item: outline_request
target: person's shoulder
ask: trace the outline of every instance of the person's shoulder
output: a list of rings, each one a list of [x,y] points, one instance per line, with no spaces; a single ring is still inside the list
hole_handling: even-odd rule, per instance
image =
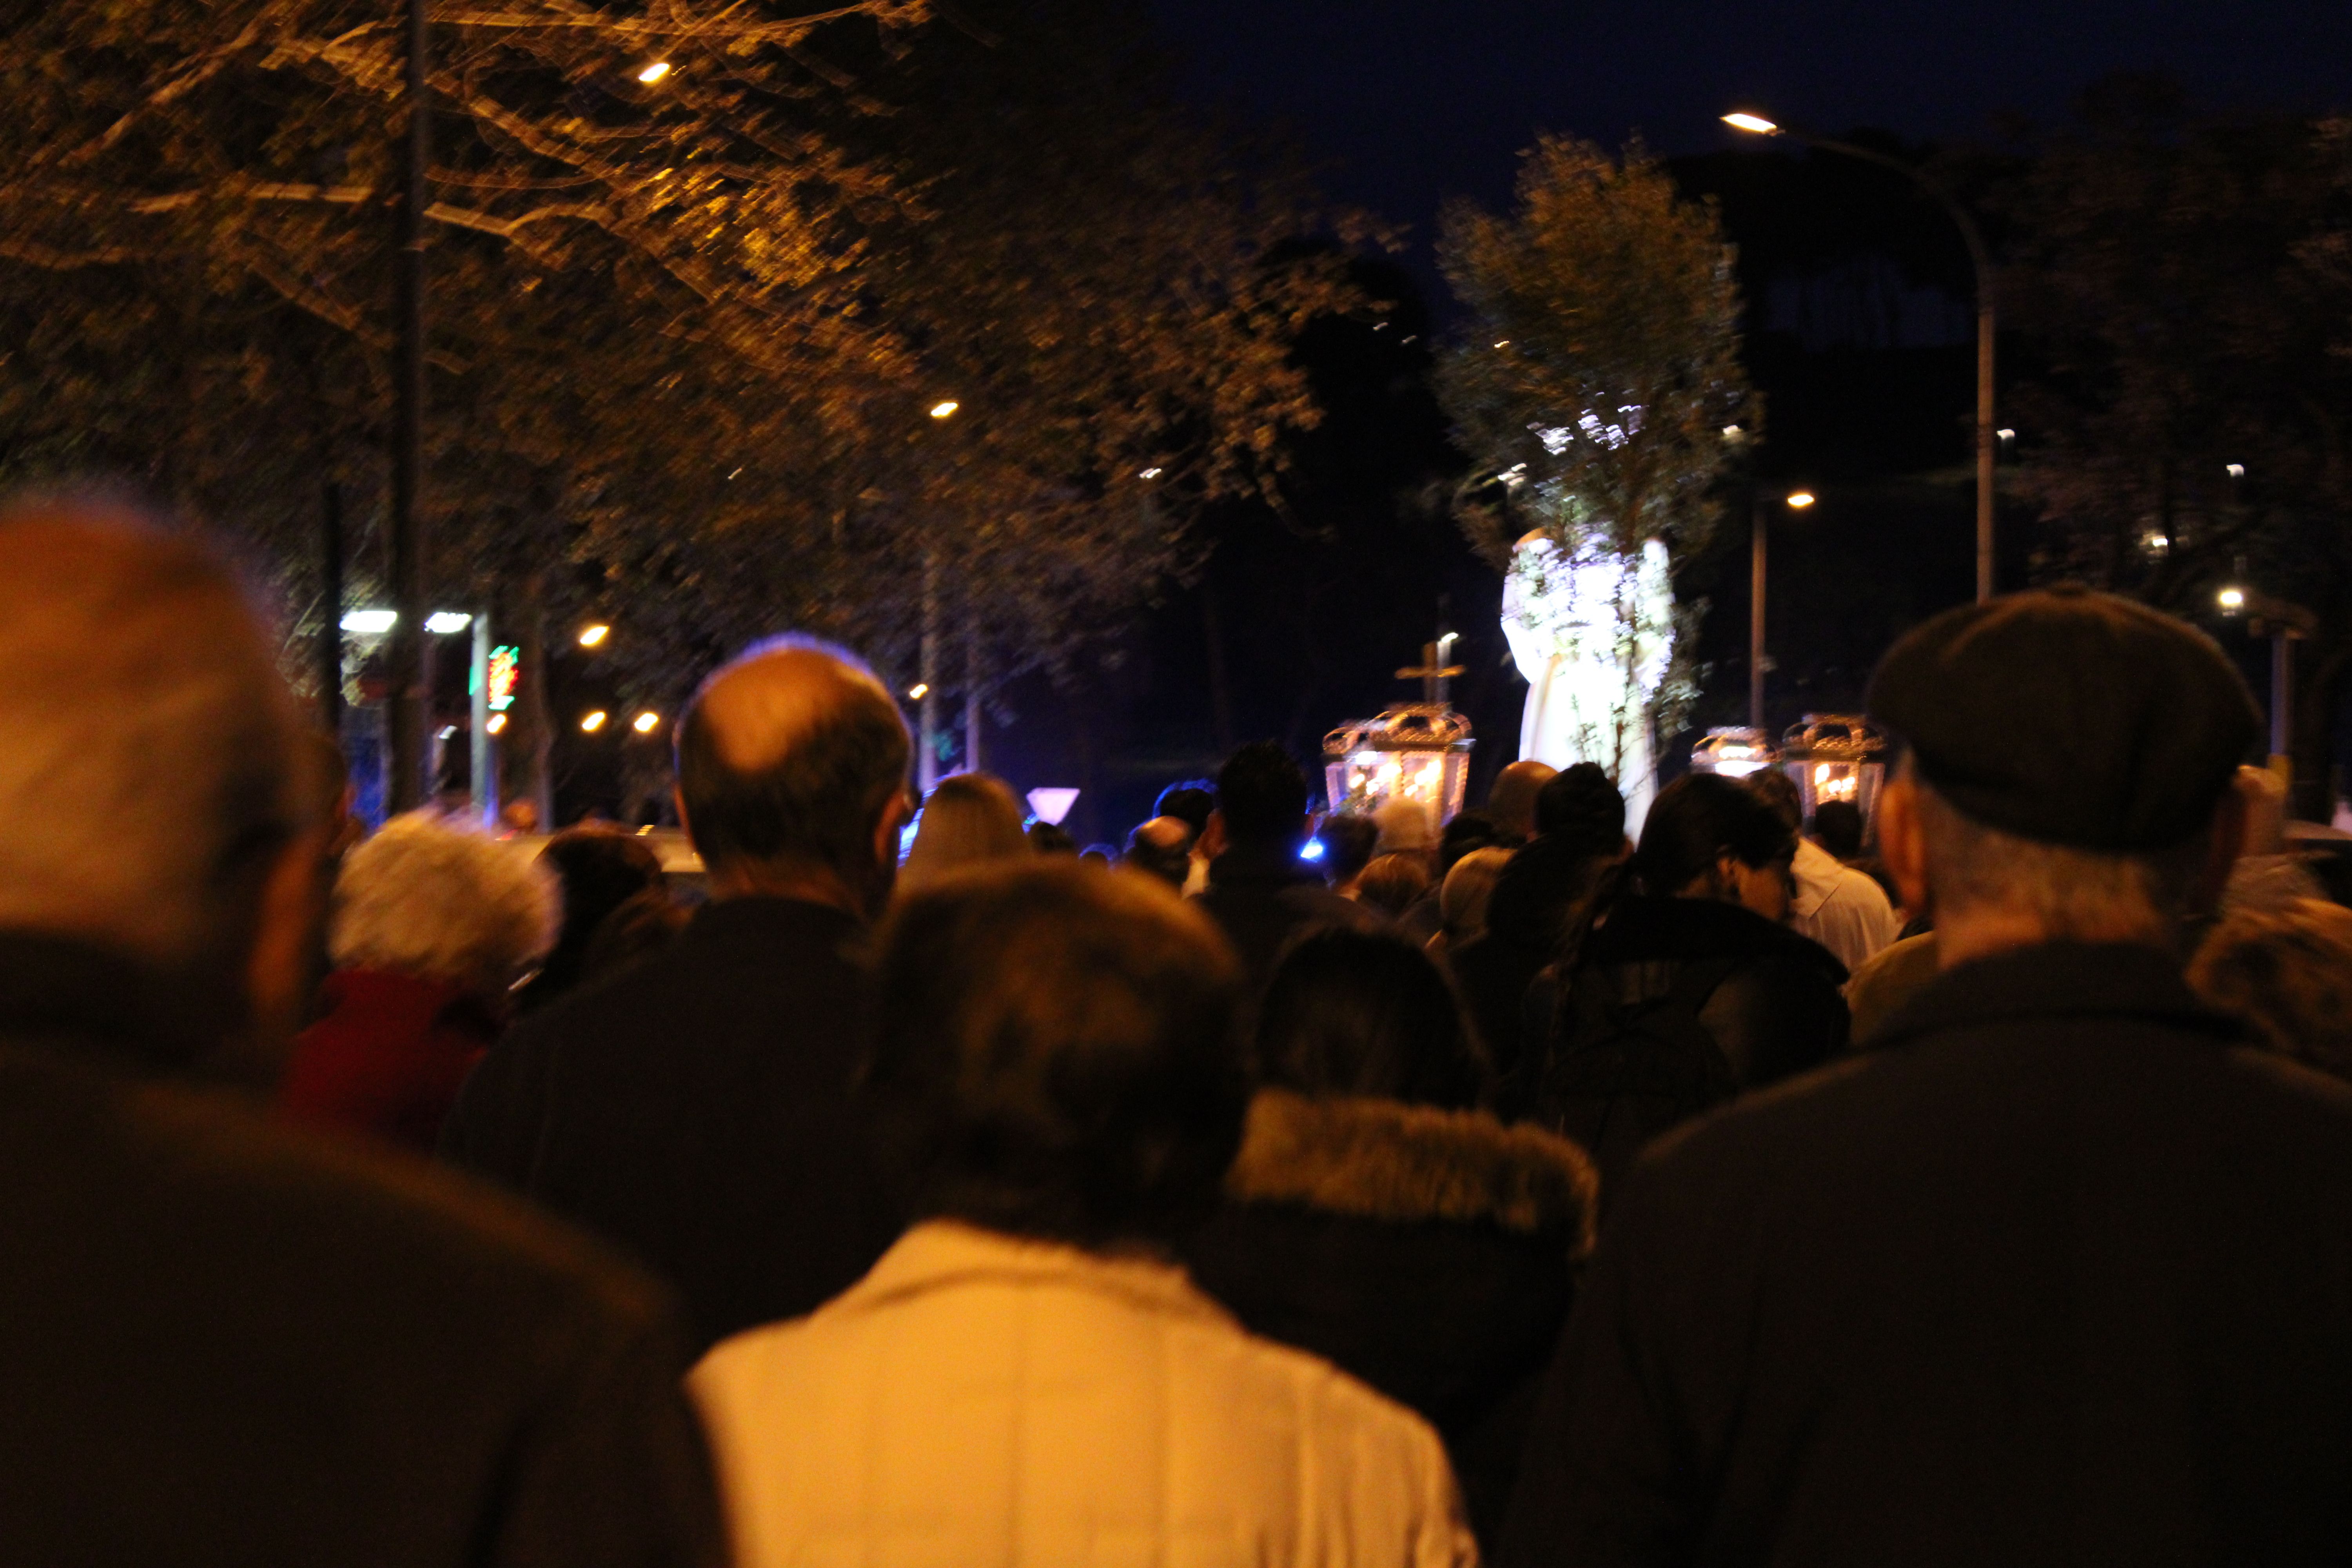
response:
[[[352,1306],[373,1307],[384,1292],[436,1303],[435,1313],[467,1321],[485,1337],[507,1329],[532,1333],[559,1321],[624,1332],[656,1331],[668,1322],[668,1301],[659,1287],[591,1240],[467,1178],[424,1162],[386,1157],[345,1140],[279,1124],[219,1093],[152,1084],[122,1090],[97,1159],[113,1163],[120,1190],[230,1234],[244,1226],[271,1237],[271,1258],[303,1272],[323,1314],[332,1314],[338,1292]]]

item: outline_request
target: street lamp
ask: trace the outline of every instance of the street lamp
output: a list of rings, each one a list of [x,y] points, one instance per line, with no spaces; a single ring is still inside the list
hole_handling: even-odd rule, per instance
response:
[[[593,710],[583,716],[580,721],[580,728],[584,732],[593,734],[602,730],[607,721],[609,716],[604,710]]]
[[[633,722],[633,728],[640,735],[651,734],[659,726],[661,721],[659,714],[652,710],[645,710],[636,715]]]
[[[577,641],[581,647],[590,648],[600,647],[609,637],[612,628],[607,625],[599,623],[589,625],[582,628],[577,635]]]
[[[936,420],[944,420],[953,416],[960,409],[960,404],[954,399],[944,399],[932,405],[929,411],[929,416]]]
[[[1765,648],[1767,591],[1767,510],[1765,495],[1759,489],[1751,507],[1751,604],[1749,649],[1749,729],[1760,734],[1764,731],[1765,679],[1769,662]],[[1811,507],[1817,499],[1811,491],[1801,489],[1785,494],[1782,504],[1797,511]]]
[[[661,81],[671,72],[672,67],[667,60],[656,60],[648,64],[637,73],[637,79],[642,84],[654,85]]]
[[[1751,112],[1740,111],[1721,116],[1723,122],[1750,134],[1787,136],[1807,146],[1852,156],[1901,173],[1944,206],[1959,229],[1970,255],[1974,275],[1977,321],[1976,515],[1977,531],[1977,602],[1988,602],[1993,592],[1994,466],[1995,457],[1994,401],[1995,310],[1990,256],[1975,220],[1944,186],[1910,164],[1874,150],[1802,132]]]
[[[2248,616],[2251,634],[2273,639],[2271,697],[2271,766],[2292,784],[2293,711],[2295,699],[2294,642],[2309,637],[2318,629],[2318,616],[2307,606],[2232,582],[2217,592],[2217,603],[2226,616]],[[2242,574],[2245,565],[2242,557],[2237,567]]]

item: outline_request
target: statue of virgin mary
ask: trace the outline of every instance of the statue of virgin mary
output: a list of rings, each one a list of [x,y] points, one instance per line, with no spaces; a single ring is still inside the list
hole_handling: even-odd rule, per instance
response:
[[[1651,706],[1667,672],[1675,638],[1666,546],[1653,538],[1635,557],[1618,553],[1599,531],[1572,553],[1540,530],[1517,541],[1504,589],[1501,618],[1516,663],[1529,685],[1518,754],[1560,768],[1589,760],[1607,770],[1625,797],[1627,832],[1635,837],[1658,786],[1651,734]]]

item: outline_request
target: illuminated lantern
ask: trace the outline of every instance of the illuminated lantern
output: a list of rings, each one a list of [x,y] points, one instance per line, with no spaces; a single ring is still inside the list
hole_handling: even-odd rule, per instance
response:
[[[1388,709],[1375,719],[1348,723],[1325,737],[1327,793],[1333,811],[1369,816],[1387,800],[1403,798],[1422,802],[1433,822],[1442,826],[1461,810],[1473,741],[1469,721],[1451,708],[1447,690],[1450,679],[1465,671],[1443,661],[1455,637],[1450,633],[1423,647],[1423,665],[1398,670],[1398,678],[1422,680],[1423,701]]]
[[[1327,792],[1333,811],[1369,816],[1386,801],[1402,797],[1421,802],[1440,826],[1462,809],[1473,742],[1468,720],[1447,706],[1423,703],[1391,708],[1373,719],[1351,723],[1332,731],[1325,739]]]
[[[1809,820],[1820,804],[1833,801],[1852,802],[1862,809],[1866,824],[1874,823],[1875,805],[1891,745],[1885,734],[1858,715],[1809,715],[1784,734],[1781,764],[1798,785],[1803,812]]]
[[[1690,762],[1691,771],[1741,778],[1772,765],[1778,758],[1764,731],[1738,727],[1710,729],[1703,739],[1693,747]]]

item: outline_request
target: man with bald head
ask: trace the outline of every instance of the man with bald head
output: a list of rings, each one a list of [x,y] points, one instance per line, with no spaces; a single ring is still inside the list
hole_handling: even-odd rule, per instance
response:
[[[1539,761],[1523,758],[1503,767],[1491,786],[1484,814],[1493,822],[1507,846],[1516,847],[1532,838],[1538,830],[1536,803],[1544,786],[1558,775],[1558,770]]]
[[[679,1352],[658,1289],[579,1239],[427,1170],[390,1167],[277,1124],[261,1099],[303,1016],[322,903],[327,785],[261,635],[231,579],[201,547],[120,512],[54,504],[0,513],[0,1558],[26,1563],[693,1563],[715,1561],[720,1546],[706,1459],[677,1383]]]
[[[525,1019],[488,1055],[464,1090],[444,1135],[443,1154],[617,1242],[679,1289],[701,1345],[765,1321],[803,1314],[856,1281],[897,1237],[898,1218],[870,1166],[865,1118],[850,1089],[870,1014],[868,979],[854,951],[890,893],[898,834],[909,816],[908,731],[887,690],[851,655],[808,639],[763,643],[710,677],[680,722],[677,736],[678,806],[707,868],[710,897],[671,948]]]

